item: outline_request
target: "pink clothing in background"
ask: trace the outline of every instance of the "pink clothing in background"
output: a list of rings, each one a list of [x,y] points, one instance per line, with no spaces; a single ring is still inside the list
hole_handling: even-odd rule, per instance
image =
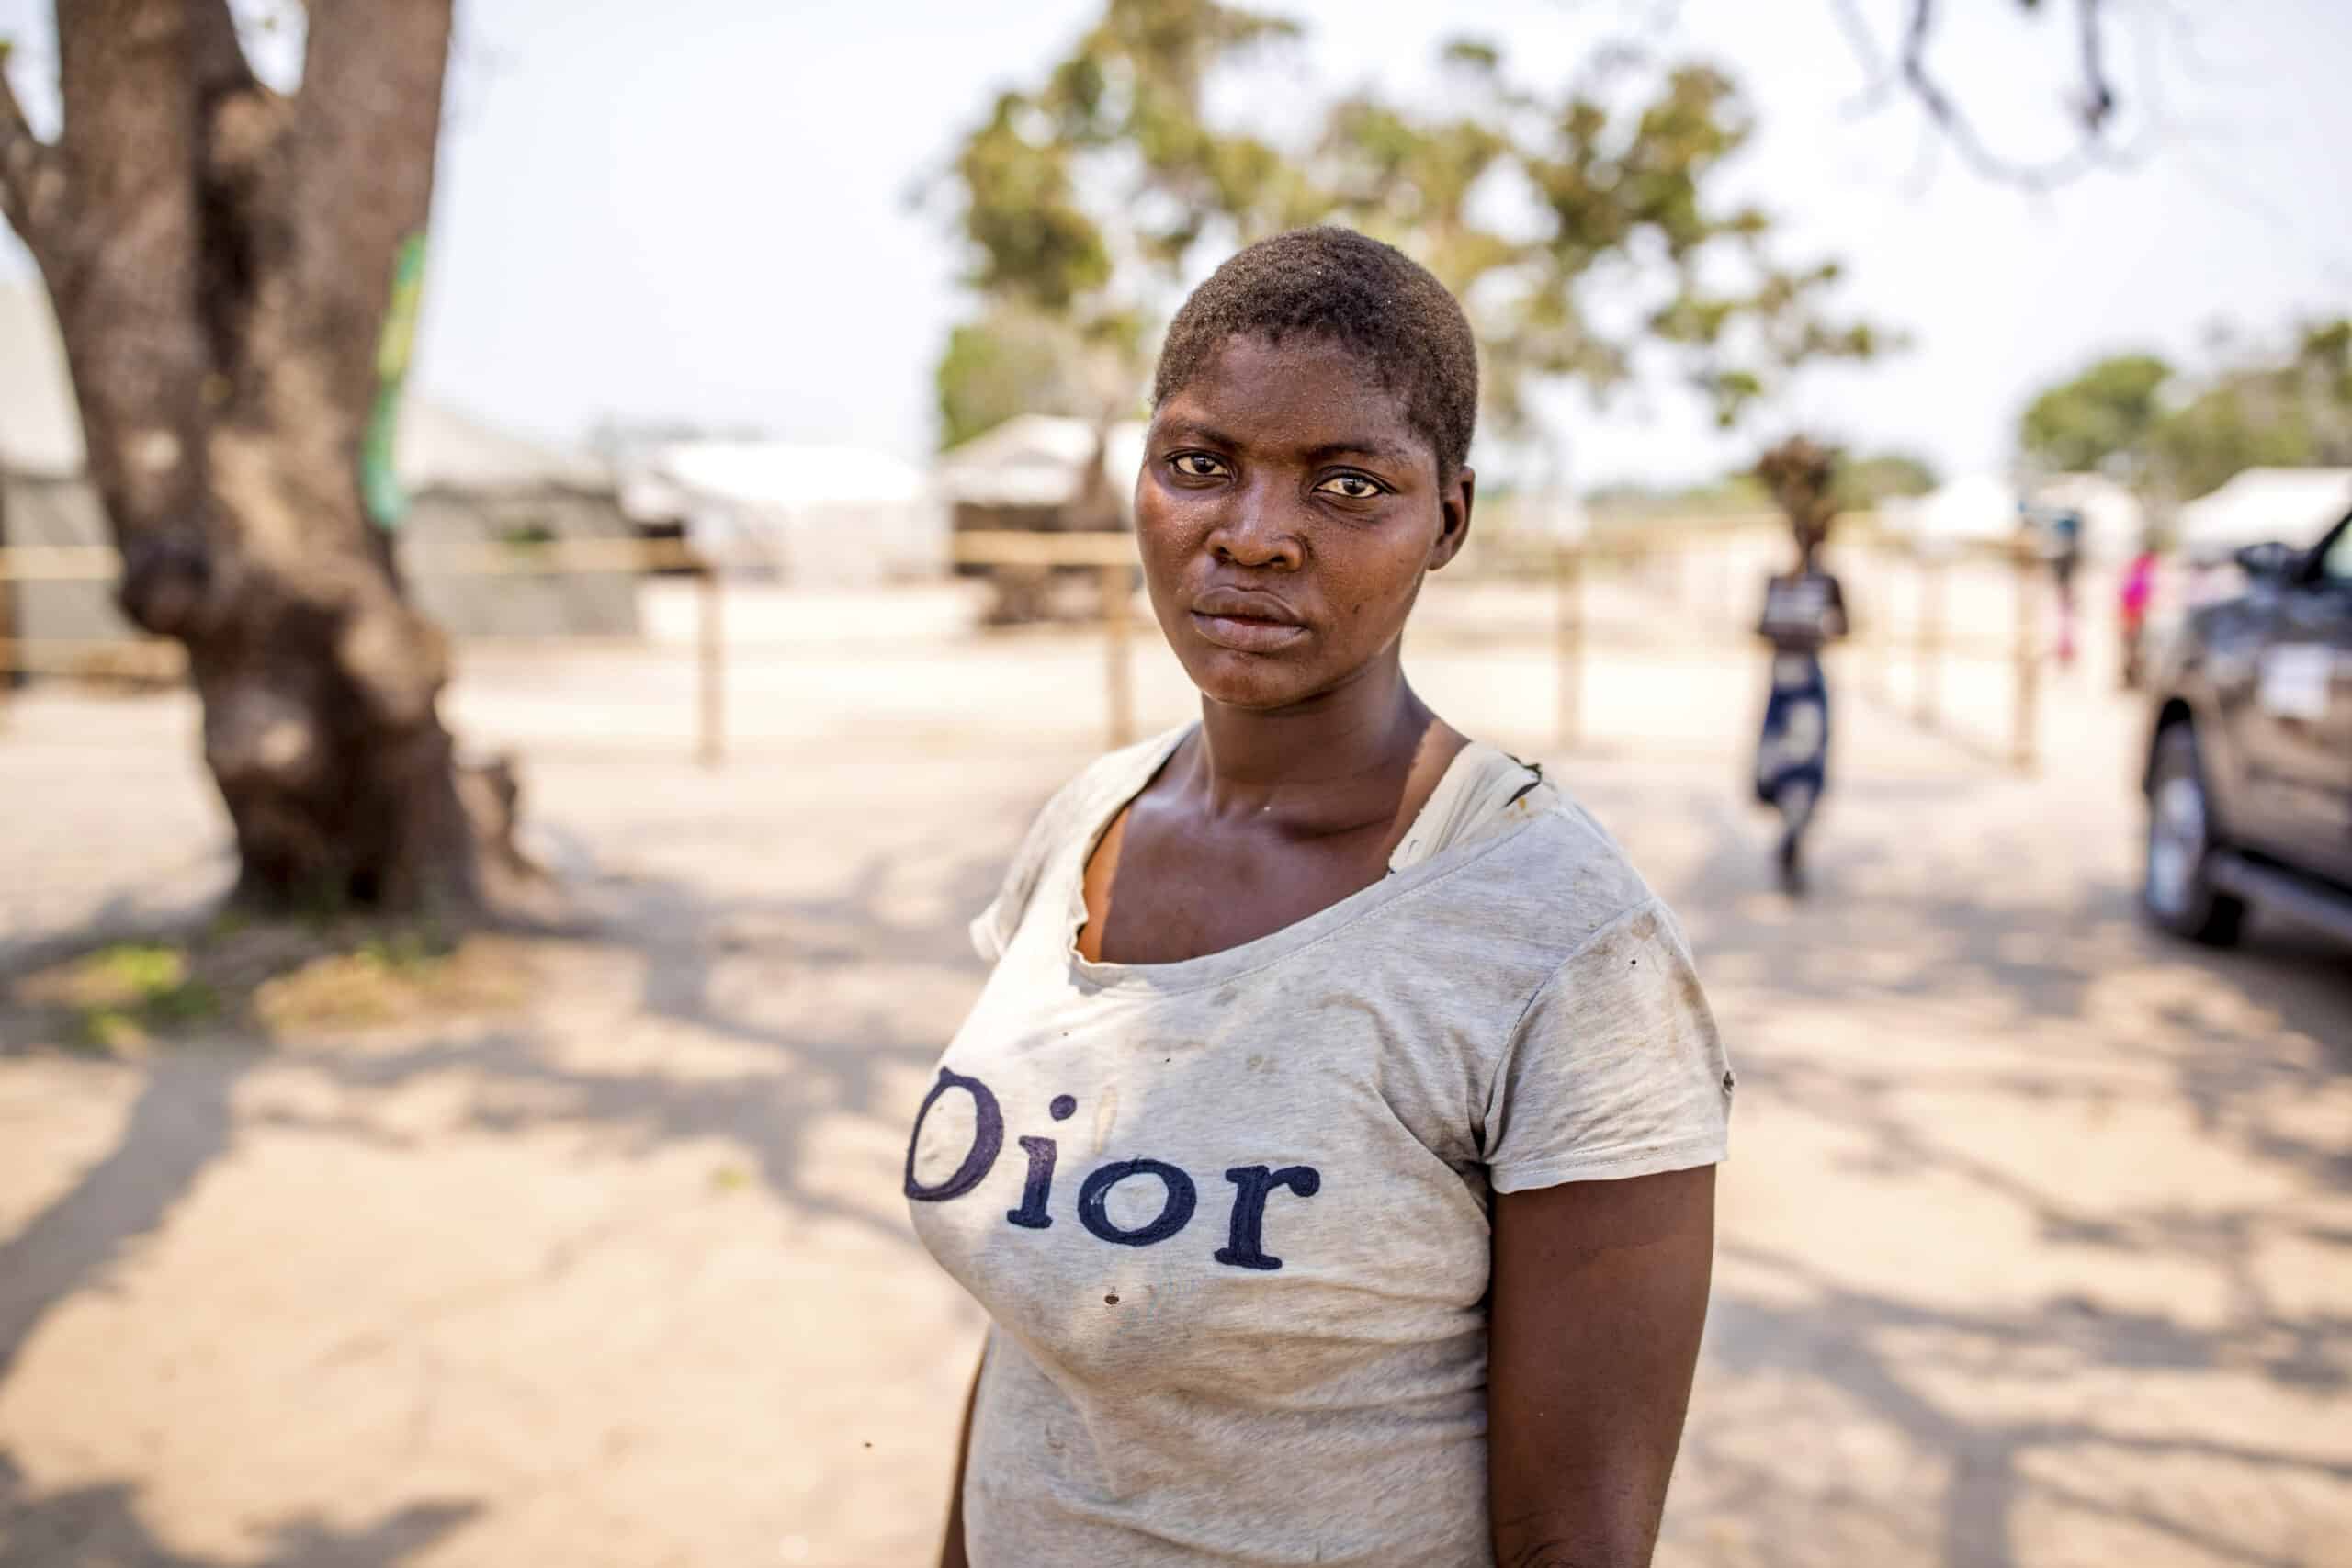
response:
[[[2127,618],[2136,620],[2144,616],[2153,596],[2155,558],[2153,554],[2143,553],[2133,559],[2122,581],[2120,592],[2121,608]]]

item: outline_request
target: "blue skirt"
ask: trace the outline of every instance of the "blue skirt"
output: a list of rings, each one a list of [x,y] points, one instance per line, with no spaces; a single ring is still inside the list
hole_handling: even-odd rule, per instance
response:
[[[1794,784],[1807,784],[1815,799],[1825,788],[1829,734],[1828,697],[1819,658],[1812,653],[1782,652],[1773,657],[1771,685],[1764,717],[1756,769],[1756,794],[1762,804],[1777,804],[1783,791]]]

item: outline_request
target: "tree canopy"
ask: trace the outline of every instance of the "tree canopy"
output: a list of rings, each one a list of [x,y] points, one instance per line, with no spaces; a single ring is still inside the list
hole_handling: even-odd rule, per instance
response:
[[[2139,353],[2107,358],[2033,398],[2020,420],[2019,448],[2028,460],[2054,470],[2100,468],[2151,494],[2179,501],[2206,493],[2249,466],[2352,465],[2352,319],[2341,318],[2299,325],[2283,349],[2242,348],[2199,376],[2177,371],[2157,356]]]
[[[2102,359],[2071,379],[2045,390],[2033,399],[2022,414],[2019,439],[2021,452],[2037,462],[2058,471],[2097,470],[2119,460],[2128,462],[2143,454],[2149,435],[2163,415],[2158,394],[2175,374],[2168,362],[2149,354],[2129,354]]]
[[[951,443],[1016,407],[1104,417],[1136,406],[1152,333],[1210,258],[1246,242],[1307,222],[1340,221],[1399,245],[1461,297],[1481,342],[1487,426],[1507,439],[1531,432],[1531,394],[1544,382],[1572,382],[1603,396],[1648,370],[1679,377],[1728,425],[1794,367],[1821,358],[1864,358],[1885,345],[1883,333],[1827,313],[1837,263],[1786,264],[1774,254],[1772,215],[1724,194],[1724,174],[1754,131],[1754,114],[1727,73],[1705,63],[1661,64],[1627,51],[1609,51],[1574,81],[1547,93],[1517,81],[1498,44],[1464,38],[1442,48],[1440,91],[1423,102],[1363,88],[1310,103],[1300,130],[1282,142],[1222,124],[1210,107],[1216,80],[1295,40],[1295,22],[1208,0],[1108,0],[1100,20],[1029,86],[1001,94],[964,139],[945,173],[977,310],[952,335],[937,371],[942,440]]]

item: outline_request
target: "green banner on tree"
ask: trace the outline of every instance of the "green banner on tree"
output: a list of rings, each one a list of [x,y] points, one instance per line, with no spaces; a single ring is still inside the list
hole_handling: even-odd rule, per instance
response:
[[[394,468],[394,444],[401,400],[414,336],[425,250],[425,237],[422,231],[409,235],[401,243],[394,264],[390,299],[379,338],[377,357],[378,387],[360,453],[360,480],[363,501],[370,519],[387,531],[399,525],[407,507]]]

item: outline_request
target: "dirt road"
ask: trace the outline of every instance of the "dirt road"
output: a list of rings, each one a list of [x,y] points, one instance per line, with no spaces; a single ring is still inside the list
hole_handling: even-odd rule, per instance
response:
[[[905,1128],[933,1058],[981,978],[961,933],[1030,810],[1085,754],[1084,716],[985,749],[956,736],[953,679],[940,679],[895,743],[775,746],[707,774],[665,747],[542,746],[529,766],[537,837],[602,922],[592,936],[533,944],[521,1009],[256,1042],[213,1030],[136,1060],[79,1054],[21,1005],[0,1010],[0,1565],[893,1565],[929,1551],[978,1319],[912,1245],[898,1190]],[[1812,899],[1794,908],[1768,887],[1764,829],[1737,798],[1747,676],[1694,683],[1688,671],[1612,688],[1595,722],[1672,710],[1688,733],[1551,761],[1683,913],[1742,1073],[1713,1319],[1660,1562],[1674,1564],[2333,1564],[2352,1556],[2352,963],[2284,931],[2222,956],[2157,941],[2132,919],[2128,712],[2085,685],[2054,694],[2044,775],[2013,780],[1849,702]],[[0,980],[39,964],[53,939],[167,921],[220,887],[226,863],[184,702],[18,701],[0,741],[12,818],[0,852]],[[1549,708],[1537,662],[1434,671],[1476,727]],[[477,733],[569,689],[564,669],[480,680],[459,698]]]

